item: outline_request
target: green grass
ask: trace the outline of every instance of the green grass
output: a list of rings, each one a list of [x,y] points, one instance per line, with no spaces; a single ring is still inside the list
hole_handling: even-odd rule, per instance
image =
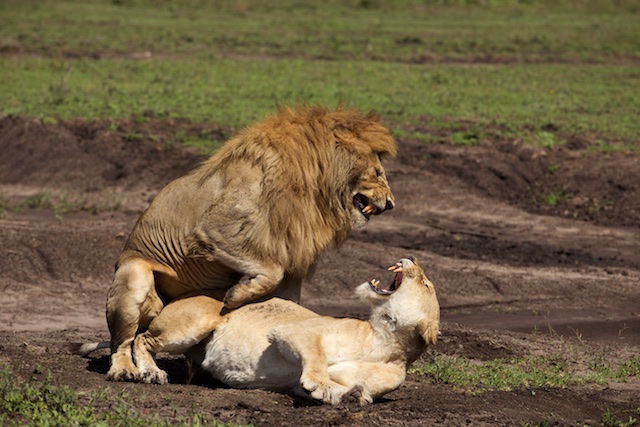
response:
[[[182,117],[236,129],[262,117],[278,105],[317,102],[333,105],[343,102],[364,110],[375,109],[396,129],[427,116],[442,124],[459,121],[474,122],[474,129],[452,134],[450,142],[472,146],[482,140],[487,124],[500,124],[516,137],[550,148],[563,142],[558,135],[544,130],[550,124],[561,133],[597,132],[601,150],[636,148],[640,125],[636,117],[640,107],[638,62],[640,58],[640,9],[633,0],[578,0],[567,2],[503,0],[411,1],[364,0],[316,2],[292,0],[261,2],[256,0],[209,2],[198,0],[149,2],[145,0],[89,1],[7,1],[0,4],[0,114],[22,114],[50,118],[126,118],[134,114],[152,113],[156,117]]]
[[[87,393],[75,390],[65,386],[52,385],[50,373],[42,381],[34,378],[26,382],[19,381],[7,366],[0,364],[0,425],[5,427],[40,426],[88,426],[133,427],[196,426],[230,427],[235,425],[209,420],[201,415],[194,413],[173,419],[162,419],[158,416],[148,416],[141,414],[135,405],[135,399],[124,392],[114,396],[106,389],[99,390]]]
[[[640,86],[640,74],[635,66],[597,67],[564,64],[470,65],[425,65],[367,62],[306,61],[286,59],[271,61],[243,61],[196,58],[142,61],[38,58],[26,57],[0,57],[1,80],[0,89],[4,102],[0,106],[0,113],[59,118],[121,118],[136,114],[152,114],[157,117],[178,117],[215,123],[225,127],[237,128],[259,118],[279,105],[307,102],[335,105],[344,102],[364,110],[375,109],[387,120],[396,124],[411,123],[426,115],[442,122],[468,120],[482,126],[496,122],[517,131],[525,127],[537,129],[551,124],[563,132],[596,131],[615,139],[634,140],[640,131],[637,113],[640,109],[640,96],[631,88]],[[547,145],[557,144],[550,132],[537,131],[531,134],[531,142]]]
[[[568,200],[572,196],[562,191],[554,191],[547,194],[543,195],[543,202],[549,206],[557,206],[561,202]]]
[[[11,200],[0,193],[0,218],[5,218],[9,212],[19,213],[29,209],[36,209],[54,212],[53,213],[60,221],[64,215],[83,211],[95,214],[102,212],[109,212],[118,211],[121,207],[121,202],[118,195],[107,190],[103,190],[95,194],[89,195],[87,193],[75,194],[71,194],[60,192],[42,191],[26,197],[18,198]]]
[[[545,356],[530,356],[507,359],[497,359],[483,362],[460,357],[437,354],[432,361],[422,364],[414,364],[410,371],[426,375],[433,383],[442,383],[473,392],[480,392],[490,390],[511,390],[517,387],[524,387],[534,389],[544,387],[565,387],[578,384],[592,383],[605,384],[611,381],[623,381],[640,376],[640,360],[637,356],[622,360],[610,360],[604,355],[594,355],[586,367],[579,363],[578,358],[565,354],[553,354]]]
[[[543,61],[552,60],[611,63],[640,57],[640,29],[637,24],[639,8],[632,0],[608,1],[574,1],[570,2],[501,0],[487,1],[332,1],[320,2],[289,0],[262,2],[257,0],[208,2],[201,0],[188,0],[184,2],[131,0],[103,1],[38,1],[6,0],[0,6],[0,46],[9,51],[23,50],[54,55],[69,53],[82,55],[142,51],[169,54],[213,54],[230,53],[253,56],[293,56],[307,59],[419,61],[478,59]]]

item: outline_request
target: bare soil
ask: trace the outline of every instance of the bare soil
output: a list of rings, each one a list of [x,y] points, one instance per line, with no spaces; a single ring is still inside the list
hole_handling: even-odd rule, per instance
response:
[[[640,156],[638,152],[593,150],[594,142],[588,135],[557,135],[570,143],[546,150],[499,138],[471,147],[400,139],[400,157],[386,165],[398,208],[373,219],[365,229],[354,232],[345,245],[324,254],[314,277],[305,285],[302,303],[324,314],[364,317],[367,308],[353,297],[352,290],[361,281],[389,276],[386,267],[407,254],[418,257],[436,286],[442,308],[442,339],[422,357],[427,360],[437,352],[481,360],[557,352],[566,348],[586,354],[601,352],[613,358],[640,354]],[[4,206],[22,206],[7,211],[0,224],[0,362],[8,363],[20,378],[42,377],[51,370],[54,382],[87,391],[105,388],[115,394],[124,390],[137,398],[144,413],[178,416],[195,410],[210,418],[260,426],[357,425],[520,425],[546,422],[550,425],[600,425],[606,411],[624,422],[640,408],[640,379],[609,384],[475,393],[432,382],[428,376],[411,374],[401,388],[368,407],[314,405],[285,395],[257,390],[233,390],[201,379],[188,385],[183,358],[160,356],[160,363],[169,373],[171,383],[164,386],[106,382],[107,352],[85,359],[67,353],[66,343],[109,338],[103,308],[116,257],[138,216],[161,187],[205,158],[198,151],[170,143],[175,132],[221,139],[224,132],[216,126],[146,118],[115,123],[77,121],[50,123],[23,117],[0,118],[0,192]],[[76,203],[64,211],[32,207],[28,201],[41,194]],[[425,122],[416,131],[438,135],[444,133]],[[548,203],[548,194],[562,194],[556,204]]]

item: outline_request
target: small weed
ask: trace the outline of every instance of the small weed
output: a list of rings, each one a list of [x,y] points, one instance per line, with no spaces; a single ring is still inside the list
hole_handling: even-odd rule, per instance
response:
[[[466,130],[468,131],[456,132],[451,135],[451,142],[458,145],[471,146],[476,145],[481,142],[481,137],[480,132],[473,130]]]
[[[48,91],[45,102],[54,106],[58,106],[64,103],[71,91],[67,83],[73,69],[73,67],[69,66],[65,74],[56,82],[51,82],[48,87]]]
[[[553,133],[545,131],[540,131],[530,136],[530,142],[535,145],[541,146],[545,148],[552,148],[562,144],[556,137]]]
[[[548,169],[551,174],[555,174],[557,172],[561,169],[561,165],[557,164],[552,164],[548,166]]]
[[[566,201],[570,196],[562,191],[556,191],[543,195],[543,198],[544,203],[548,205],[553,207],[557,206],[560,202]]]
[[[621,421],[616,419],[611,412],[608,407],[606,411],[603,415],[601,421],[604,426],[609,427],[630,427],[637,426],[637,419],[631,416],[625,421]]]

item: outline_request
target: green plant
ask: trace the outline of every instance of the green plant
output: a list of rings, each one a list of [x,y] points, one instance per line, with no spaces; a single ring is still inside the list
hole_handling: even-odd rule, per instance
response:
[[[622,381],[639,376],[640,361],[638,357],[620,360],[613,360],[606,354],[595,355],[587,364],[588,368],[585,372],[576,369],[581,352],[577,351],[540,356],[530,356],[507,359],[498,359],[487,361],[480,361],[437,353],[430,362],[419,364],[414,364],[409,372],[424,374],[434,383],[443,383],[474,392],[481,392],[485,390],[510,390],[515,387],[522,386],[535,389],[541,387],[564,387],[576,384],[593,383],[605,383],[611,380]]]
[[[41,379],[33,378],[25,383],[16,378],[9,366],[0,364],[0,421],[5,427],[40,426],[138,426],[142,427],[195,426],[230,427],[235,425],[211,420],[193,411],[187,415],[173,419],[162,419],[158,416],[143,416],[135,406],[135,400],[125,393],[120,393],[115,396],[105,389],[88,393],[77,391],[65,386],[53,385],[50,371]],[[37,368],[35,373],[42,373],[42,368]]]
[[[544,203],[548,205],[553,207],[557,206],[561,202],[567,200],[570,196],[566,193],[562,191],[553,191],[542,196]]]
[[[451,142],[455,144],[469,146],[477,145],[480,141],[480,135],[477,131],[471,130],[459,132],[454,132],[451,136]]]
[[[532,135],[531,141],[533,144],[541,146],[547,148],[551,148],[555,147],[560,144],[560,142],[553,133],[545,131],[540,131]]]
[[[601,421],[604,426],[609,427],[632,427],[638,425],[638,420],[630,415],[627,421],[623,421],[617,420],[611,412],[608,407],[606,411],[603,415]]]
[[[538,6],[518,4],[507,12],[500,7],[428,5],[411,2],[380,2],[380,7],[360,8],[348,2],[283,1],[263,3],[251,0],[238,4],[188,1],[180,6],[164,1],[158,4],[136,1],[110,2],[70,0],[46,4],[12,1],[0,3],[0,49],[5,44],[36,55],[7,55],[0,57],[0,92],[3,96],[1,114],[24,114],[49,118],[124,118],[150,111],[157,117],[184,117],[237,129],[273,110],[276,105],[318,101],[332,106],[344,101],[365,110],[374,109],[392,123],[415,123],[427,115],[436,121],[472,120],[478,129],[453,136],[456,143],[474,144],[491,122],[517,130],[517,137],[550,147],[561,143],[557,134],[545,128],[550,123],[564,132],[596,134],[603,147],[637,148],[638,120],[634,114],[640,107],[640,100],[627,88],[638,86],[640,79],[632,62],[640,58],[638,12],[619,0],[615,9],[606,1],[589,2],[589,7],[545,4],[543,14]],[[585,28],[596,29],[586,37]]]

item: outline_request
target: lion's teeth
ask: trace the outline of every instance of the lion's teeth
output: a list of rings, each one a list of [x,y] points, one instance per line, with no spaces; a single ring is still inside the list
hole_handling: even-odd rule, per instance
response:
[[[367,214],[369,214],[373,212],[374,210],[372,206],[371,205],[367,205],[362,211]]]
[[[373,280],[372,278],[371,283],[375,288],[377,288],[380,282],[378,280],[374,279]]]

